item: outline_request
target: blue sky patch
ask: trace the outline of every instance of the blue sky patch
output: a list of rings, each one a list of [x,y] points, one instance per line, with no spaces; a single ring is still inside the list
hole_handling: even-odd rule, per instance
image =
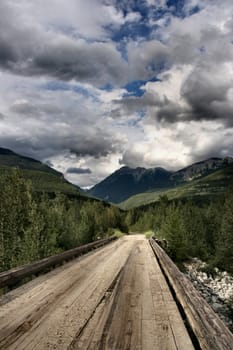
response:
[[[113,90],[113,85],[109,83],[108,83],[103,86],[99,88],[102,90],[109,91],[109,92]]]
[[[130,96],[141,97],[144,93],[145,92],[142,87],[148,82],[153,82],[158,81],[160,80],[155,77],[154,78],[147,80],[138,80],[132,81],[125,85],[124,87],[127,91],[126,95],[125,93],[124,96],[125,97]]]
[[[142,88],[143,85],[145,85],[145,81],[137,80],[135,81],[133,81],[125,85],[124,87],[127,91],[127,93],[123,96],[125,97],[130,95],[139,97],[143,95],[144,94],[144,90]]]
[[[143,20],[138,21],[140,22],[131,22],[123,24],[117,31],[114,27],[110,26],[109,25],[106,29],[110,31],[112,40],[117,42],[127,38],[134,39],[136,39],[140,37],[147,38],[149,37],[152,31],[152,28]]]
[[[143,16],[141,17],[146,17],[148,14],[149,9],[145,0],[128,0],[124,1],[120,0],[116,0],[116,7],[117,9],[122,11],[125,17],[129,13],[134,12],[138,12]]]
[[[187,13],[184,12],[185,0],[168,0],[167,2],[167,6],[173,11],[171,11],[174,16],[180,17],[184,18],[183,17],[187,16]],[[190,16],[200,11],[200,8],[197,6],[195,6],[189,11],[188,16]]]

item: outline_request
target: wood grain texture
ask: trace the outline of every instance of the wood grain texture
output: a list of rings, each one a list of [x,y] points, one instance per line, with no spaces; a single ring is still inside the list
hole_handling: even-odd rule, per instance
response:
[[[177,300],[178,300],[182,307],[189,323],[200,344],[202,350],[233,350],[233,335],[229,330],[196,289],[188,278],[181,272],[164,251],[153,239],[150,239],[150,243],[162,269],[167,277],[171,286],[175,292]],[[166,303],[167,307],[169,307],[169,303]]]
[[[35,262],[18,267],[12,269],[4,272],[0,273],[0,288],[12,285],[25,278],[32,275],[40,272],[50,267],[55,266],[60,264],[64,261],[74,258],[91,250],[102,246],[116,239],[117,238],[113,236],[106,239],[99,240],[64,252]]]
[[[65,350],[169,350],[194,350],[193,346],[178,310],[167,285],[154,254],[148,242],[143,235],[132,235],[124,237],[88,254],[71,261],[48,273],[9,293],[9,297],[0,298],[0,349],[9,350],[44,350],[48,349]]]

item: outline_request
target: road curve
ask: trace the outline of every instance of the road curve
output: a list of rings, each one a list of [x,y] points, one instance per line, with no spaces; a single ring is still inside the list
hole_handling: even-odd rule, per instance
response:
[[[64,265],[3,296],[0,300],[0,349],[35,350],[56,349],[63,350],[67,349],[120,350],[178,350],[193,350],[192,344],[175,303],[147,240],[141,235],[132,235],[124,237],[97,250]]]

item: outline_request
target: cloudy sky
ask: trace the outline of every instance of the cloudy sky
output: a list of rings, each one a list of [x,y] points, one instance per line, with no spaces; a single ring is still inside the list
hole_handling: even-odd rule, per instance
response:
[[[94,185],[122,165],[151,167],[160,166],[174,170],[208,157],[233,155],[233,0],[33,0],[0,0],[0,146],[46,162],[65,174],[67,179],[83,187]]]

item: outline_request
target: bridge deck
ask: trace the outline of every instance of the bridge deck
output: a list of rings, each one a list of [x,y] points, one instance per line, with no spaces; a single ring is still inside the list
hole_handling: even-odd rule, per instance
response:
[[[141,235],[134,235],[125,237],[83,257],[77,259],[9,293],[0,300],[0,349],[83,349],[91,349],[95,350],[114,349],[171,350],[176,349],[185,350],[194,349],[175,303],[147,240]]]

